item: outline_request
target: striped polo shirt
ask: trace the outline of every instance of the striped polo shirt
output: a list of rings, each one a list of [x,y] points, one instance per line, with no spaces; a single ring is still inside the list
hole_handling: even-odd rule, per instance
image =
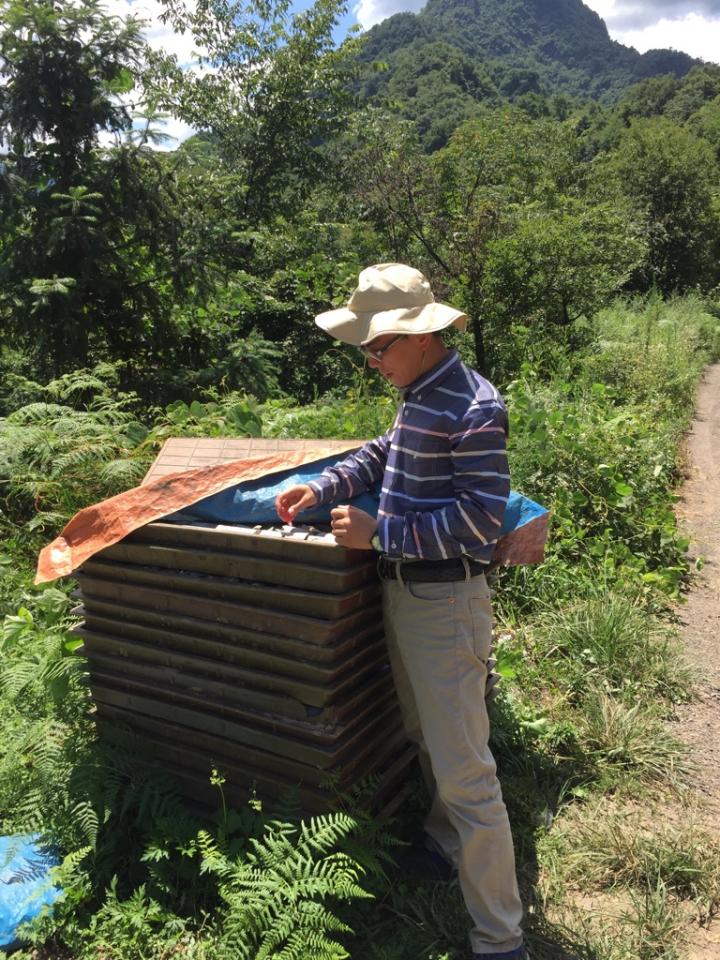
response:
[[[325,470],[318,480],[310,483],[320,504],[347,500],[382,482],[378,514],[378,534],[383,551],[393,557],[440,560],[463,555],[489,563],[500,530],[510,489],[506,447],[508,424],[506,408],[497,390],[480,374],[463,364],[454,350],[438,364],[406,388],[394,425],[386,434],[370,442],[338,464]]]

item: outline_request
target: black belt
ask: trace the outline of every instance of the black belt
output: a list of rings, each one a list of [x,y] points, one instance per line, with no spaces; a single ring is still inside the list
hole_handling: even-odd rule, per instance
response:
[[[382,555],[379,559],[377,565],[378,573],[381,579],[399,579],[403,581],[426,582],[449,582],[466,580],[468,576],[473,577],[486,572],[488,565],[482,562],[468,558],[456,558],[445,560],[413,560],[403,561]]]

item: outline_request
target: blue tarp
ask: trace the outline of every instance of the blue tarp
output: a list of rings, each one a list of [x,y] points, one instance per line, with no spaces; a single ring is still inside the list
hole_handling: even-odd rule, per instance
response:
[[[295,484],[304,484],[318,477],[326,466],[331,466],[338,462],[338,457],[335,456],[311,462],[298,469],[275,473],[267,478],[261,478],[234,486],[185,508],[165,519],[183,521],[195,519],[215,523],[225,523],[247,525],[279,523],[274,504],[276,497],[285,487]],[[547,513],[546,509],[514,490],[510,495],[500,536],[504,535]],[[377,515],[379,499],[379,485],[374,489],[349,501],[354,505],[373,516]],[[331,504],[302,512],[298,517],[300,524],[330,522]]]
[[[16,934],[19,926],[36,918],[44,908],[49,908],[61,895],[62,891],[53,885],[50,878],[51,869],[59,865],[58,858],[52,850],[38,840],[37,836],[0,836],[0,950],[9,951],[21,945]]]

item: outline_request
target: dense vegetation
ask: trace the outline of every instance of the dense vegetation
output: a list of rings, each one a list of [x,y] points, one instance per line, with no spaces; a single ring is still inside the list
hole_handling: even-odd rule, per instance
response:
[[[507,392],[513,427],[511,462],[516,485],[552,508],[553,536],[543,565],[505,572],[497,585],[498,653],[505,691],[494,709],[494,746],[514,829],[531,941],[540,959],[575,954],[612,960],[628,957],[671,958],[688,931],[682,920],[688,905],[708,924],[720,901],[717,842],[684,817],[659,832],[639,813],[638,800],[651,809],[688,793],[682,750],[663,724],[676,702],[691,696],[692,672],[682,663],[672,628],[659,617],[687,576],[686,548],[672,511],[678,442],[687,424],[698,374],[705,361],[720,355],[720,311],[690,297],[665,304],[657,297],[614,306],[533,343]],[[281,957],[432,958],[461,956],[466,922],[457,887],[415,887],[393,875],[392,852],[420,825],[422,797],[406,805],[402,822],[374,824],[351,797],[345,813],[302,826],[293,814],[291,797],[281,821],[255,803],[245,810],[228,810],[222,798],[222,770],[211,774],[219,792],[216,824],[198,823],[174,796],[172,783],[144,765],[136,743],[106,745],[96,737],[82,662],[75,657],[68,587],[31,588],[33,557],[47,534],[79,507],[125,487],[142,474],[160,440],[171,434],[219,435],[261,430],[268,436],[355,436],[379,431],[392,414],[393,400],[359,375],[349,393],[295,408],[278,398],[260,405],[229,395],[214,403],[174,404],[161,415],[133,414],[135,398],[118,395],[112,367],[62,377],[0,423],[4,545],[0,559],[2,613],[0,807],[4,832],[41,831],[61,846],[66,900],[32,934],[47,958]],[[610,926],[575,900],[577,889],[623,908]]]
[[[606,960],[678,958],[689,919],[708,924],[720,902],[718,845],[678,807],[689,788],[680,750],[663,723],[693,687],[667,616],[690,574],[686,545],[672,513],[681,442],[702,366],[720,355],[720,67],[609,52],[603,24],[577,3],[478,3],[473,16],[493,47],[459,45],[448,23],[467,9],[447,1],[388,21],[386,50],[380,30],[336,48],[331,33],[342,8],[326,0],[293,17],[284,3],[165,4],[169,20],[192,33],[212,69],[192,73],[145,47],[138,23],[108,18],[97,0],[0,0],[0,534],[0,615],[0,822],[4,833],[40,831],[60,847],[65,901],[31,933],[38,960],[208,958],[427,960],[462,956],[466,921],[456,885],[411,887],[393,873],[392,850],[420,824],[422,797],[408,804],[402,823],[375,824],[350,797],[345,812],[303,825],[288,802],[277,820],[257,802],[239,811],[225,807],[222,770],[211,773],[219,797],[216,823],[198,823],[129,745],[109,747],[96,739],[82,661],[73,655],[70,582],[39,589],[31,585],[36,552],[76,510],[138,482],[165,437],[177,435],[368,436],[387,428],[396,399],[365,370],[360,355],[328,341],[311,323],[314,312],[345,300],[360,267],[384,260],[408,261],[428,272],[439,295],[469,311],[473,330],[456,344],[506,395],[511,413],[513,485],[552,509],[552,538],[543,565],[504,572],[497,585],[498,651],[505,692],[494,709],[494,744],[513,821],[531,942],[539,960],[568,955]],[[154,152],[158,116],[169,110],[198,127],[198,135],[170,153]],[[522,13],[526,44],[503,50],[504,41]],[[391,63],[373,92],[367,64],[381,57]],[[574,100],[603,92],[619,97],[612,105]],[[544,85],[559,60],[562,88]],[[678,814],[652,823],[656,805]],[[617,72],[600,76],[598,56]]]
[[[601,308],[618,290],[711,291],[718,282],[718,179],[720,66],[695,67],[680,81],[670,75],[646,80],[609,108],[534,95],[531,102],[496,95],[466,115],[444,80],[484,89],[489,81],[446,45],[432,45],[423,84],[407,85],[401,64],[392,70],[395,104],[362,105],[352,98],[352,78],[358,67],[358,40],[336,49],[331,33],[341,8],[326,0],[293,18],[280,3],[263,20],[261,8],[205,5],[193,14],[168,1],[168,17],[193,33],[213,70],[190,72],[143,46],[138,23],[109,20],[96,0],[75,4],[2,0],[4,30],[0,38],[0,131],[7,148],[0,170],[0,411],[22,398],[23,379],[45,379],[100,362],[116,363],[120,387],[136,391],[144,404],[199,399],[209,387],[243,388],[262,400],[279,388],[303,402],[348,378],[310,321],[314,312],[344,297],[361,265],[391,259],[414,262],[428,273],[441,294],[453,298],[473,315],[477,364],[500,380],[512,368],[512,325],[560,325]],[[169,109],[202,131],[174,152],[159,154],[148,147],[159,135],[154,118]]]
[[[570,101],[615,102],[634,83],[661,76],[666,81],[680,80],[698,63],[685,54],[669,50],[654,50],[642,55],[610,39],[604,23],[595,12],[578,0],[430,0],[418,14],[398,13],[369,30],[361,55],[363,67],[359,89],[363,98],[371,102],[394,101],[400,103],[406,116],[416,121],[423,140],[431,150],[443,145],[453,128],[462,120],[478,114],[479,105],[492,106],[508,100],[522,105],[531,112],[551,112],[565,115]]]

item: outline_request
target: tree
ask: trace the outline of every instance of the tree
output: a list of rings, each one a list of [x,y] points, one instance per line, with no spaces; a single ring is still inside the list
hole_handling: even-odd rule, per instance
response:
[[[416,123],[422,145],[428,153],[444,147],[453,131],[460,123],[479,112],[478,105],[482,102],[498,102],[497,91],[484,65],[465,56],[458,48],[444,42],[419,39],[395,50],[387,62],[363,64],[361,94],[366,100],[372,96],[373,105],[382,107]]]
[[[582,315],[590,316],[624,285],[646,251],[641,239],[632,235],[628,218],[616,204],[595,204],[587,198],[563,197],[553,209],[539,210],[531,206],[519,213],[511,231],[491,245],[486,264],[485,294],[492,305],[489,314],[497,321],[528,323],[535,321],[565,325]]]
[[[133,71],[138,65],[142,47],[138,22],[132,18],[123,22],[105,15],[97,0],[83,0],[76,4],[53,0],[0,0],[3,28],[0,38],[0,74],[5,82],[0,88],[0,129],[21,174],[41,163],[43,172],[59,182],[69,184],[96,145],[98,130],[127,131],[131,126],[131,114],[116,96],[133,88]]]
[[[709,63],[694,67],[680,82],[676,93],[665,107],[664,114],[676,122],[683,122],[703,105],[720,95],[720,65]]]
[[[714,147],[718,163],[720,166],[720,95],[704,105],[691,116],[688,121],[688,126],[695,134],[708,142]]]
[[[618,196],[624,196],[632,207],[634,218],[647,244],[647,256],[634,278],[634,286],[644,290],[656,285],[664,294],[696,287],[704,290],[711,289],[718,281],[718,253],[720,249],[720,223],[715,199],[720,183],[720,172],[711,145],[663,116],[634,122],[622,137],[616,151],[598,159],[595,172],[598,192],[609,201]]]
[[[593,207],[584,200],[585,165],[580,162],[578,143],[570,125],[544,119],[532,120],[520,110],[497,110],[458,128],[447,147],[430,157],[423,156],[409,128],[398,127],[394,140],[381,120],[376,135],[360,154],[357,169],[359,188],[372,220],[385,235],[393,256],[420,265],[430,274],[440,294],[447,293],[471,318],[477,367],[482,370],[487,364],[486,324],[505,327],[516,321],[530,323],[540,320],[564,324],[584,312],[592,312],[624,283],[642,251],[642,244],[628,235],[626,220],[608,204]]]
[[[187,206],[177,194],[178,181],[165,161],[132,138],[133,113],[119,97],[132,91],[143,61],[139,22],[107,16],[98,0],[0,0],[3,28],[0,37],[0,133],[9,150],[1,169],[0,280],[0,312],[3,343],[27,351],[33,356],[36,376],[48,376],[104,358],[131,357],[137,365],[168,339],[172,305],[196,286],[201,276],[196,259],[185,255]],[[116,143],[103,148],[99,133],[113,134]]]
[[[157,102],[199,130],[210,132],[227,169],[237,177],[234,198],[238,220],[256,225],[278,213],[286,216],[298,209],[317,181],[325,176],[327,163],[321,144],[344,125],[352,104],[348,83],[355,69],[351,58],[358,44],[351,39],[337,49],[331,33],[345,10],[341,0],[318,0],[305,11],[290,15],[290,0],[212,0],[199,4],[187,4],[182,0],[164,0],[167,20],[178,30],[191,32],[198,45],[200,70],[182,70],[174,58],[156,56],[149,77]]]

